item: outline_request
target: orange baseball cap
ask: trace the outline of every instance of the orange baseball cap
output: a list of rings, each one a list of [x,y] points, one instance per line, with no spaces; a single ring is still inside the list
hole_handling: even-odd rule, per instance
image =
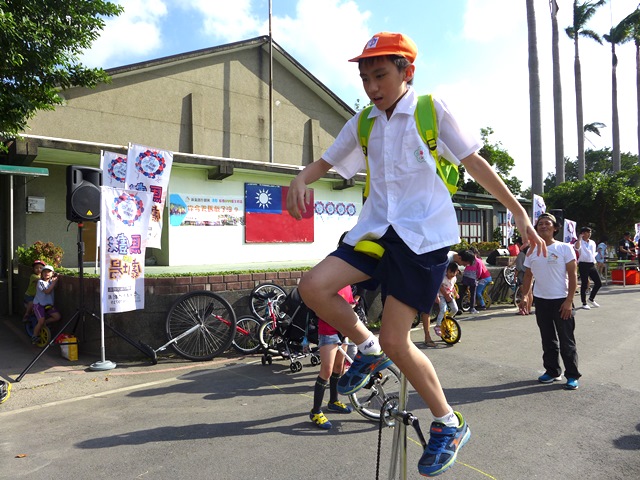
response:
[[[406,58],[409,62],[413,63],[417,55],[418,51],[416,44],[407,36],[400,33],[381,32],[374,35],[366,44],[361,55],[349,60],[351,62],[356,62],[363,58],[388,55],[398,55]]]

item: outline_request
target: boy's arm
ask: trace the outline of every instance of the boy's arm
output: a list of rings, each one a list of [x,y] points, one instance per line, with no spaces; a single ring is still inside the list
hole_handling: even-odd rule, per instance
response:
[[[310,201],[310,193],[306,186],[314,182],[323,176],[333,166],[321,158],[308,165],[291,181],[287,196],[287,210],[291,216],[299,220],[302,218],[302,213],[306,212],[306,206]]]
[[[526,212],[491,166],[477,153],[473,153],[461,161],[468,173],[483,187],[499,201],[509,210],[513,213],[517,228],[528,241],[531,246],[529,253],[533,252],[533,247],[538,246],[537,251],[542,253],[546,258],[547,252],[546,244],[537,234],[532,225]]]

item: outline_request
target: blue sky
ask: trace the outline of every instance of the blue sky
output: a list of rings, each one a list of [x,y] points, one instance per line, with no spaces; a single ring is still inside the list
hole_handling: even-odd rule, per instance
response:
[[[372,34],[381,31],[403,32],[413,38],[419,48],[414,86],[421,93],[434,93],[443,97],[462,122],[479,135],[480,128],[489,126],[496,132],[490,140],[501,143],[517,162],[513,173],[523,180],[524,188],[531,184],[530,161],[526,7],[524,0],[406,0],[397,2],[388,0],[272,0],[274,40],[349,105],[354,106],[357,99],[367,103],[361,87],[356,65],[346,61],[359,53]],[[268,34],[269,0],[117,0],[126,10],[119,18],[109,20],[101,37],[82,60],[87,64],[109,68],[246,39]],[[600,122],[606,124],[601,138],[588,133],[586,147],[611,147],[611,57],[609,44],[600,45],[585,38],[580,44],[583,79],[585,123]],[[543,135],[543,174],[555,170],[551,51],[551,24],[548,0],[535,0],[541,83]],[[635,46],[630,43],[618,48],[618,99],[622,151],[637,153],[637,121],[635,75]],[[572,0],[558,0],[564,112],[564,155],[573,158],[577,155],[573,61],[573,44],[563,30],[572,23]],[[638,6],[638,0],[609,0],[592,19],[588,26],[601,35]]]

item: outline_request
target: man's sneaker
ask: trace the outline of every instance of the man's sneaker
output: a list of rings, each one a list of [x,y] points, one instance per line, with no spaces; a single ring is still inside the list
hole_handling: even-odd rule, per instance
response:
[[[441,327],[437,325],[434,327],[434,331],[437,336],[442,336]]]
[[[349,395],[357,391],[365,385],[369,380],[371,375],[388,367],[393,363],[382,351],[378,354],[366,354],[358,353],[355,357],[353,362],[348,371],[339,378],[337,388],[338,393],[342,395]]]
[[[330,411],[339,413],[343,413],[347,414],[352,412],[352,411],[351,407],[339,401],[334,401],[336,402],[329,402],[327,405],[327,409]]]
[[[440,474],[452,466],[456,459],[458,451],[470,438],[470,429],[459,412],[454,412],[460,422],[458,427],[450,427],[438,422],[432,422],[430,430],[430,438],[427,446],[423,454],[418,463],[418,470],[421,475],[426,476],[435,476]]]
[[[565,385],[565,389],[570,390],[575,390],[579,388],[579,384],[577,379],[573,378],[567,378],[567,381]]]
[[[593,300],[589,299],[588,302],[588,304],[593,308],[597,308],[601,306],[596,302]]]
[[[310,419],[318,428],[322,429],[327,430],[331,429],[332,425],[331,424],[322,411],[317,413],[310,412]]]
[[[477,314],[480,312],[477,309],[473,308],[471,309],[470,309],[469,313],[472,314]]]
[[[548,384],[559,381],[561,380],[561,376],[555,377],[553,377],[547,373],[544,374],[537,378],[539,382],[544,384]]]
[[[592,308],[587,304],[586,303],[582,305],[582,309],[589,310]]]

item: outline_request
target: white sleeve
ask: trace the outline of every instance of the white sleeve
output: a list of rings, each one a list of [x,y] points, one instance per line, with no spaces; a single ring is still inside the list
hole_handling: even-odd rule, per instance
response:
[[[366,168],[365,158],[358,138],[357,129],[359,115],[363,112],[359,112],[346,123],[331,146],[325,152],[322,156],[322,159],[331,164],[335,171],[344,178],[348,179]]]

